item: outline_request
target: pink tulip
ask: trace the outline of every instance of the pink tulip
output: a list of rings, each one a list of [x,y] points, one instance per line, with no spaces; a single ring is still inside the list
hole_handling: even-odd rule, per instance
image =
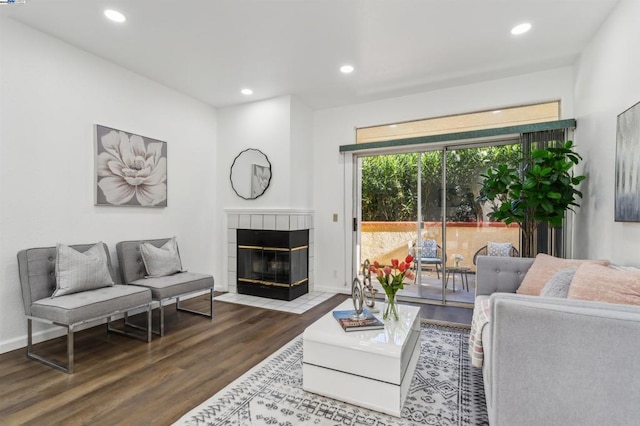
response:
[[[410,280],[411,280],[415,279],[415,275],[412,270],[407,270],[405,274],[405,277]]]
[[[392,271],[391,267],[387,266],[385,266],[383,270],[385,275],[390,275]]]

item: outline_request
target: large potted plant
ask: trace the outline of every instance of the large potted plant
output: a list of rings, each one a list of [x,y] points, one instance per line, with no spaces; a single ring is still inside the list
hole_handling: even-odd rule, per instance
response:
[[[532,149],[528,155],[523,155],[522,162],[525,166],[522,171],[504,164],[489,169],[486,174],[480,175],[484,178],[478,201],[491,203],[492,211],[488,214],[492,219],[505,222],[506,224],[517,223],[522,231],[523,245],[521,252],[524,258],[533,256],[533,243],[536,230],[540,224],[547,224],[551,227],[561,227],[567,210],[580,205],[575,201],[583,195],[576,187],[586,176],[574,176],[571,169],[583,158],[573,150],[574,146],[572,141],[567,141],[544,149]]]

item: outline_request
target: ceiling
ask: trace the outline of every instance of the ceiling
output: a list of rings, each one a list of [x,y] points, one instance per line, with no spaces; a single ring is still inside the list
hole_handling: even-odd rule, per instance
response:
[[[619,0],[27,0],[27,4],[0,6],[0,13],[213,106],[222,107],[290,94],[316,109],[368,101],[542,70],[572,64]],[[121,25],[108,21],[103,14],[105,8],[117,9],[126,15],[127,21]],[[524,21],[533,23],[532,31],[520,36],[510,35],[510,28]],[[341,74],[337,68],[348,63],[356,67],[352,74]],[[244,86],[253,89],[254,94],[248,97],[239,93]]]

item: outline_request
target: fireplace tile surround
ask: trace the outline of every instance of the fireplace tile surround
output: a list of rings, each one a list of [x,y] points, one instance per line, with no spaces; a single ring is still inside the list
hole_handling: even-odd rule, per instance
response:
[[[272,209],[265,210],[249,209],[230,209],[225,211],[226,215],[227,243],[227,292],[237,294],[237,229],[272,230],[289,231],[309,229],[309,292],[314,290],[314,233],[313,212],[308,210],[294,210]]]

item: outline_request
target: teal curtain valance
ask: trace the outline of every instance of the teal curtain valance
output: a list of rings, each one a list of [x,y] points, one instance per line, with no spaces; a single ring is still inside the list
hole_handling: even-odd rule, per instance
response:
[[[555,121],[504,127],[435,135],[391,140],[356,144],[342,145],[338,148],[340,152],[353,152],[389,148],[408,147],[415,145],[452,141],[458,141],[496,137],[544,131],[566,129],[573,129],[577,126],[575,118]]]

